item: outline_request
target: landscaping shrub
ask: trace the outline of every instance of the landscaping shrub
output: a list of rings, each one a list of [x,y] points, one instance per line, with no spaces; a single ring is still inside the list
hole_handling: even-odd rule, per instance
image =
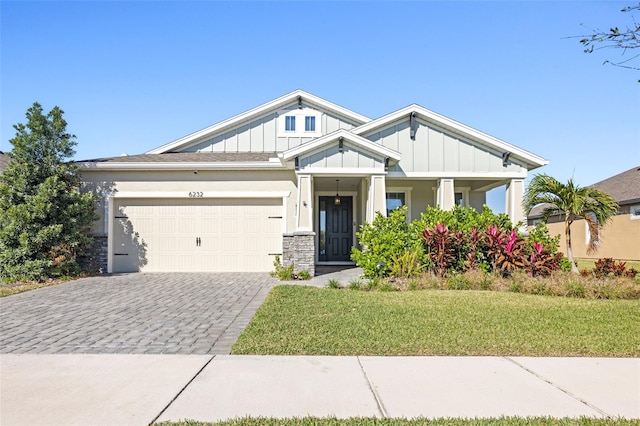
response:
[[[485,272],[481,270],[471,270],[461,273],[452,273],[445,277],[439,277],[430,272],[420,274],[409,279],[386,278],[381,280],[374,285],[365,285],[360,288],[370,290],[379,290],[388,283],[398,290],[472,290],[507,291],[526,294],[594,299],[640,299],[640,281],[621,276],[602,279],[597,278],[590,274],[586,277],[563,271],[558,270],[545,277],[533,276],[525,271],[517,271],[507,277]]]
[[[331,289],[338,289],[342,288],[338,280],[334,279],[330,279],[327,284],[327,287]]]
[[[438,223],[431,229],[427,227],[423,233],[423,238],[425,242],[427,255],[430,262],[430,267],[437,276],[444,277],[450,269],[454,269],[460,258],[460,252],[459,247],[462,236],[462,232],[452,233],[446,224]]]
[[[405,267],[397,265],[401,258],[408,252],[415,252],[416,256],[421,257],[420,249],[419,234],[413,232],[406,220],[407,206],[391,211],[389,217],[384,217],[378,212],[372,223],[364,223],[356,234],[363,249],[353,247],[351,257],[363,269],[364,275],[368,278],[390,276],[392,269],[399,270]]]
[[[627,276],[633,278],[638,273],[633,267],[627,270],[626,266],[626,262],[621,261],[617,262],[611,258],[604,258],[596,261],[594,267],[592,271],[595,276],[599,278],[603,278],[609,276],[614,276],[618,277],[623,276]]]
[[[270,272],[270,276],[279,278],[281,281],[292,280],[294,273],[294,268],[292,264],[286,267],[281,264],[280,256],[276,255],[273,263],[274,271]]]

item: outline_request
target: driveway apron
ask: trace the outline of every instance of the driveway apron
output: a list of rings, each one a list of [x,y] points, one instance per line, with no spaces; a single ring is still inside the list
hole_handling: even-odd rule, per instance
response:
[[[0,298],[0,353],[10,353],[161,354],[229,354],[233,344],[277,281],[265,273],[138,273],[122,275],[86,278],[8,297]]]

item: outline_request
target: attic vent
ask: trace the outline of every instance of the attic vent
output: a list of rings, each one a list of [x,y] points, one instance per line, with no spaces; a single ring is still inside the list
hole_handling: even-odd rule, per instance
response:
[[[416,134],[416,113],[414,112],[413,111],[410,115],[410,138],[413,140],[415,140]]]

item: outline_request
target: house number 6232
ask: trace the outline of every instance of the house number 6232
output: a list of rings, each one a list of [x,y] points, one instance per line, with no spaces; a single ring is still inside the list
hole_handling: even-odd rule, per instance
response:
[[[203,192],[200,192],[196,191],[194,192],[189,192],[188,195],[189,197],[196,198],[202,198],[203,196]]]

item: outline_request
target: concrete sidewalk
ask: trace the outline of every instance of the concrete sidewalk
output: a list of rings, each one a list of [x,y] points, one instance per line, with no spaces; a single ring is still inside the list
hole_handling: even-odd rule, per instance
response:
[[[348,417],[358,416],[397,417],[488,417],[503,416],[612,417],[640,418],[640,359],[594,358],[460,357],[365,357],[190,355],[76,355],[10,354],[0,356],[0,425],[40,424],[93,425],[146,425],[153,421],[192,419],[202,421],[213,421],[241,416],[271,416],[280,418],[306,415]]]

